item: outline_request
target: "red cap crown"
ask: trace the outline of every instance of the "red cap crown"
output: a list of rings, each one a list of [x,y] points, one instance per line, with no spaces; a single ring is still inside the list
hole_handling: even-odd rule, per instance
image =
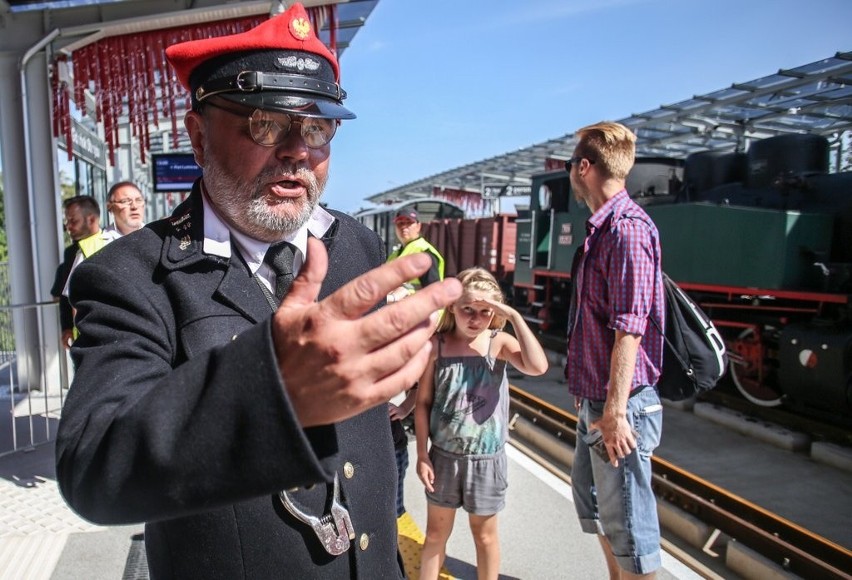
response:
[[[297,50],[315,54],[328,60],[333,69],[335,81],[339,83],[339,66],[335,57],[316,35],[310,20],[302,4],[296,2],[286,11],[244,33],[185,42],[173,45],[166,49],[166,56],[176,71],[182,85],[189,90],[191,72],[204,62],[216,57],[231,53],[265,50]]]

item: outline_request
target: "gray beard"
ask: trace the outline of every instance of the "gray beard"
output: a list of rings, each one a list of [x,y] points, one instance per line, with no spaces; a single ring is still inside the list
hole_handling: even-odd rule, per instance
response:
[[[293,216],[279,215],[271,212],[265,198],[254,196],[245,214],[252,224],[269,231],[287,234],[294,232],[303,226],[308,220],[315,209],[322,191],[313,172],[306,169],[299,169],[295,175],[307,182],[308,188],[307,199],[299,212]],[[280,205],[286,204],[295,205],[294,200],[280,200]]]
[[[275,170],[265,170],[256,178],[250,182],[236,178],[221,171],[215,163],[208,163],[204,170],[204,179],[211,199],[221,215],[233,226],[255,239],[269,241],[280,239],[284,235],[295,232],[307,222],[317,205],[325,184],[319,182],[314,173],[310,169],[283,166]],[[282,216],[272,212],[265,197],[262,193],[263,184],[273,180],[279,175],[293,175],[307,184],[307,198],[296,215]],[[229,192],[250,192],[251,197],[248,202],[240,196],[229,195]],[[294,204],[299,202],[283,199],[280,204]]]

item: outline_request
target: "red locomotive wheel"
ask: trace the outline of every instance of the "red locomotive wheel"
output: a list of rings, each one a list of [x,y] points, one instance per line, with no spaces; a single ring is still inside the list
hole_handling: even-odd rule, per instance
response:
[[[729,355],[729,367],[732,379],[739,392],[748,400],[757,405],[767,407],[774,407],[782,404],[782,396],[774,386],[774,378],[767,363],[767,350],[766,345],[759,333],[753,328],[747,328],[737,338],[728,345]]]

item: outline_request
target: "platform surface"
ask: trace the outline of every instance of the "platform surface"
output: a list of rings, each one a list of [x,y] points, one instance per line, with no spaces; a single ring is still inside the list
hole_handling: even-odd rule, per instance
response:
[[[0,458],[0,580],[143,580],[148,579],[141,525],[105,527],[93,525],[79,518],[66,505],[59,494],[53,470],[53,445],[47,444],[30,451]],[[536,464],[510,445],[508,449],[509,463],[509,489],[506,509],[499,515],[502,555],[501,580],[522,579],[607,578],[605,565],[597,539],[581,532],[573,508],[569,486]],[[412,467],[408,470],[405,483],[408,517],[401,528],[400,544],[411,580],[418,580],[420,547],[426,527],[426,501],[422,486],[413,470],[415,447],[411,440]],[[465,514],[459,511],[454,531],[449,541],[445,578],[475,579],[475,551]],[[699,577],[664,552],[661,579]]]
[[[509,486],[506,508],[499,516],[501,551],[501,580],[563,580],[567,578],[608,579],[604,558],[597,537],[582,532],[574,510],[570,486],[534,462],[510,444],[506,449],[509,460]],[[452,577],[464,580],[476,579],[476,556],[466,513],[461,510],[457,514],[454,529],[448,543],[445,567]],[[416,452],[414,443],[410,442],[409,449],[411,466],[406,474],[405,489],[405,503],[407,510],[422,531],[426,531],[426,500],[423,486],[414,472]],[[659,579],[697,579],[701,577],[664,551],[663,556],[663,568],[658,574]],[[412,580],[420,579],[416,563],[412,574],[407,560],[406,565]]]

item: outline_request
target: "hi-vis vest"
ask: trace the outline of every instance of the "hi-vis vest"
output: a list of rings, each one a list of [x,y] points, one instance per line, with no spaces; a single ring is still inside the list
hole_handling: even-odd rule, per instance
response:
[[[391,253],[387,260],[389,262],[395,259],[420,252],[428,252],[435,256],[438,262],[438,273],[440,281],[444,279],[445,260],[438,250],[422,237],[419,237]],[[421,289],[421,282],[419,278],[411,279],[407,284],[413,285],[415,290]]]
[[[105,247],[112,239],[105,238],[103,230],[78,241],[78,245],[83,259],[87,259]],[[72,330],[72,336],[75,341],[79,337],[79,332],[75,324]],[[75,260],[75,266],[78,264],[79,260]]]
[[[103,232],[99,230],[99,232],[83,239],[78,242],[79,247],[84,259],[88,258],[92,255],[99,251],[108,244],[110,240],[105,239]]]

